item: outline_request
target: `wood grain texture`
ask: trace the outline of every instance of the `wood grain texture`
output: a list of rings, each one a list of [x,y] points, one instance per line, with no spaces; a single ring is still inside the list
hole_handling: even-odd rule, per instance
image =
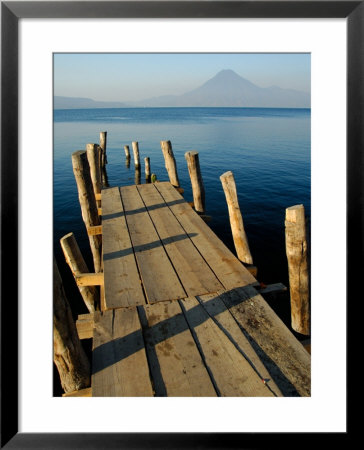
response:
[[[202,256],[209,265],[225,289],[229,289],[250,284],[255,284],[258,282],[213,232],[209,227],[198,215],[184,200],[182,196],[174,189],[172,189],[170,183],[166,182],[160,182],[155,185],[169,207]]]
[[[77,151],[72,154],[72,160],[73,170],[76,181],[83,220],[87,229],[91,226],[95,226],[100,224],[100,219],[98,215],[97,206],[92,184],[89,165],[87,157],[86,151]],[[95,236],[89,236],[89,241],[94,263],[95,272],[99,272],[101,265],[101,237],[97,235]]]
[[[311,396],[311,362],[309,354],[262,297],[251,285],[219,294],[222,300],[242,329],[244,333],[282,392],[284,396]]]
[[[249,264],[253,264],[253,259],[249,247],[248,241],[245,230],[242,216],[238,200],[235,181],[232,172],[229,171],[220,176],[228,207],[231,229],[235,247],[238,258],[243,262]]]
[[[198,152],[195,151],[185,152],[185,159],[186,159],[191,182],[193,197],[193,201],[195,210],[200,213],[205,213],[205,193],[203,181],[200,168],[199,157]]]
[[[180,396],[184,397],[197,396],[216,396],[216,392],[200,355],[178,302],[162,302],[138,308],[141,310],[140,315],[145,318],[142,322],[146,339],[146,346],[155,388],[156,396]]]
[[[230,341],[239,351],[254,369],[260,380],[264,379],[266,384],[276,396],[282,396],[282,393],[274,381],[270,373],[264,365],[238,324],[222,300],[219,295],[211,294],[206,294],[208,295],[199,296],[198,299],[202,306],[219,327],[223,331]],[[258,386],[258,392],[263,392],[260,388],[262,386]]]
[[[106,309],[144,304],[146,303],[136,262],[125,218],[125,215],[118,187],[102,190],[103,217],[102,221],[103,231],[103,257],[104,285],[105,305]]]
[[[163,154],[165,162],[165,166],[169,177],[170,182],[173,186],[178,187],[180,186],[179,177],[178,177],[176,161],[173,152],[172,145],[170,141],[161,141],[161,147]]]
[[[139,270],[147,298],[149,303],[154,303],[159,301],[176,299],[186,297],[186,293],[171,263],[142,200],[136,186],[127,186],[120,189],[122,199],[125,211],[125,215]]]
[[[97,397],[118,397],[122,396],[141,397],[153,396],[153,391],[151,383],[141,327],[136,307],[111,310],[95,314],[95,323],[92,356],[92,396]]]
[[[74,235],[73,233],[69,233],[61,238],[60,243],[67,263],[70,268],[73,275],[75,279],[81,273],[88,273],[89,270],[80,250]],[[99,306],[99,292],[95,286],[82,286],[78,285],[79,290],[85,304],[89,312],[94,312]]]
[[[291,306],[291,325],[294,330],[305,335],[310,335],[309,287],[308,262],[307,250],[306,229],[304,206],[301,204],[286,208],[285,228],[286,250],[289,273],[289,282]]]
[[[174,215],[165,203],[154,184],[138,186],[138,190],[148,211],[157,232],[185,290],[188,296],[201,295],[201,294],[215,292],[224,288],[200,254]]]
[[[62,387],[66,393],[85,388],[90,386],[90,365],[88,359],[80,342],[67,297],[64,290],[62,281],[55,258],[53,261],[53,358],[59,374]]]

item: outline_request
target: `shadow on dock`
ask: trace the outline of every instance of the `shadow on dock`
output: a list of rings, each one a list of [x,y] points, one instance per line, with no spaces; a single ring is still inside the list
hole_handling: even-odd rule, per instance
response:
[[[170,318],[160,321],[149,326],[145,308],[152,308],[154,305],[141,306],[137,307],[141,328],[125,337],[113,340],[94,349],[93,354],[92,374],[95,374],[145,348],[155,392],[155,396],[166,396],[166,388],[160,368],[156,350],[157,345],[178,334],[189,330],[196,341],[197,337],[193,330],[211,318],[215,323],[225,334],[258,375],[265,380],[268,388],[275,394],[269,386],[269,380],[263,378],[246,353],[222,324],[215,317],[228,310],[234,316],[230,309],[236,307],[245,307],[258,294],[252,284],[223,293],[218,293],[208,300],[202,300],[203,296],[196,298],[200,304],[187,310],[184,306],[184,300],[178,300],[181,309],[180,313]],[[284,396],[297,397],[301,396],[296,388],[262,347],[252,335],[248,327],[244,328],[234,317],[242,332]],[[95,332],[103,332],[101,323],[95,320]],[[219,396],[219,393],[211,373],[211,379]],[[249,322],[251,318],[247,317],[248,323],[254,327],[259,325]],[[108,359],[103,358],[105,354],[109,355]],[[205,312],[201,315],[201,307]],[[200,343],[196,342],[198,348]],[[162,303],[172,303],[168,301]]]

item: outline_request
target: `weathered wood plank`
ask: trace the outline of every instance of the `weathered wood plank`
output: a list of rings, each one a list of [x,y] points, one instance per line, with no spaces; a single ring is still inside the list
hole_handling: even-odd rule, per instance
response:
[[[196,396],[216,396],[216,392],[200,355],[178,302],[161,302],[151,305],[139,307],[139,311],[146,341],[146,347],[155,389],[156,396],[181,396],[185,397]]]
[[[271,375],[260,359],[237,323],[219,296],[215,294],[208,294],[197,297],[202,306],[229,338],[232,343],[234,344],[250,363],[261,379],[263,379],[268,387],[278,396],[283,396]]]
[[[257,396],[271,397],[275,395],[272,392],[264,383],[262,379],[254,369],[242,352],[241,353],[229,338],[216,323],[211,318],[196,298],[191,297],[180,301],[180,303],[190,328],[195,335],[204,359],[217,386],[218,392],[221,396]]]
[[[103,234],[103,254],[105,305],[106,309],[113,308],[144,304],[146,303],[136,262],[126,222],[123,208],[120,196],[119,188],[111,188],[102,191],[103,219],[102,218]]]
[[[75,278],[77,286],[101,286],[104,282],[104,275],[101,271],[97,273],[81,273],[75,274]]]
[[[138,397],[153,396],[153,391],[151,383],[141,327],[136,307],[111,310],[95,314],[95,325],[93,341],[92,368],[92,393],[94,397],[116,397],[123,396]]]
[[[205,222],[200,218],[196,212],[192,210],[179,193],[167,182],[161,182],[155,185],[167,204],[195,245],[201,254],[210,266],[225,289],[231,289],[240,286],[257,283],[256,279],[247,270],[213,232]]]
[[[187,296],[169,259],[142,200],[136,186],[128,186],[120,188],[120,190],[125,212],[125,215],[139,270],[143,283],[147,298],[149,303],[154,303],[159,301],[183,298]]]
[[[78,315],[78,318],[76,322],[76,328],[78,333],[79,339],[88,339],[93,338],[94,320],[93,312],[89,314],[86,314]]]
[[[221,298],[233,316],[243,329],[249,341],[281,390],[284,396],[310,396],[311,368],[310,355],[285,325],[253,287],[247,286],[219,294]]]
[[[153,184],[145,185],[138,186],[138,190],[153,222],[157,232],[187,294],[191,296],[214,292],[223,289],[223,287],[215,275],[197,250],[172,212],[166,205],[162,197]]]

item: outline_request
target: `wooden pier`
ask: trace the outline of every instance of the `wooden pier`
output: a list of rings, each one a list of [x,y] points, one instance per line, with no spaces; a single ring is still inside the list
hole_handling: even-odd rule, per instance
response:
[[[78,285],[100,285],[101,299],[100,311],[80,316],[76,324],[80,338],[93,338],[92,353],[91,386],[85,395],[100,396],[246,396],[253,397],[310,396],[310,355],[269,306],[259,292],[259,283],[237,258],[218,238],[169,181],[157,183],[110,188],[101,190],[101,226],[89,228],[89,233],[102,233],[102,273],[77,275]]]

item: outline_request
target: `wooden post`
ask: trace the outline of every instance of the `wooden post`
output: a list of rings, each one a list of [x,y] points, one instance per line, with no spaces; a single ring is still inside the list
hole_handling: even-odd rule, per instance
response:
[[[244,227],[243,220],[239,205],[234,177],[232,172],[229,171],[220,176],[228,207],[230,222],[234,243],[238,258],[244,263],[252,265],[253,261],[250,251],[247,238]]]
[[[200,168],[198,152],[194,151],[190,151],[185,153],[185,158],[187,162],[188,169],[191,181],[193,195],[194,207],[196,211],[203,214],[205,211],[205,192],[202,178]]]
[[[101,157],[101,168],[103,168],[107,162],[106,150],[107,142],[107,133],[106,131],[104,132],[100,132],[100,146],[102,150]]]
[[[130,150],[128,145],[124,145],[124,148],[126,159],[130,159]]]
[[[76,281],[76,276],[82,273],[89,273],[89,270],[85,261],[82,255],[78,245],[73,233],[71,232],[61,238],[60,242],[67,264],[68,264]],[[99,294],[97,288],[94,286],[82,286],[78,285],[80,293],[89,312],[91,313],[99,309]]]
[[[286,209],[285,225],[286,247],[286,251],[288,263],[290,291],[291,309],[291,325],[294,330],[305,335],[310,335],[309,291],[309,279],[308,272],[307,251],[306,230],[304,206],[301,204],[290,207]]]
[[[82,151],[77,151],[72,154],[72,161],[73,169],[77,185],[82,215],[86,228],[97,225],[100,225],[100,219],[98,215],[98,211],[95,196],[92,185],[89,165],[86,152],[81,150]],[[93,256],[95,272],[100,272],[101,264],[101,257],[100,253],[101,247],[101,240],[99,235],[91,235],[89,238],[91,250]]]
[[[144,159],[145,165],[145,177],[147,182],[150,183],[151,178],[150,163],[150,159],[149,157],[145,157]]]
[[[178,177],[176,163],[173,152],[172,147],[172,145],[170,141],[162,141],[160,142],[165,161],[165,166],[168,173],[171,184],[176,187],[180,187],[179,179]]]
[[[96,198],[97,194],[100,194],[102,185],[101,175],[100,158],[101,147],[96,144],[90,143],[86,145],[86,149],[87,157],[89,163],[90,171],[91,178],[94,192]],[[101,203],[98,199],[96,202],[98,207],[101,207]]]
[[[65,294],[60,274],[55,259],[53,261],[54,269],[53,292],[53,350],[54,362],[58,370],[62,387],[66,393],[86,388],[90,386],[90,364],[79,339],[77,331],[69,304]]]
[[[137,185],[141,184],[141,172],[140,167],[136,167],[138,168],[135,168],[135,185]]]
[[[134,141],[132,144],[134,159],[135,167],[136,169],[140,167],[140,162],[139,149],[138,142]]]

